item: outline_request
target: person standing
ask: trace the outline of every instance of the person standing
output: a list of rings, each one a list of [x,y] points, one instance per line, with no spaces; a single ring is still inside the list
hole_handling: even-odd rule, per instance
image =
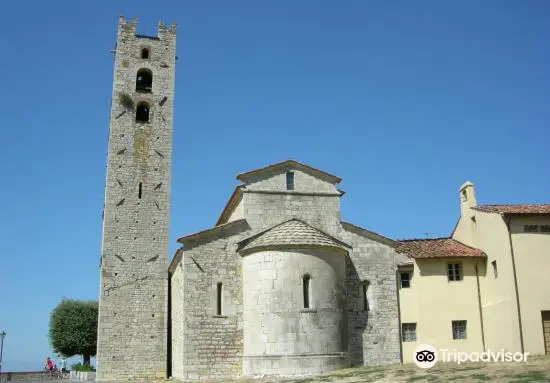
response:
[[[44,367],[48,372],[51,378],[53,371],[53,362],[50,357],[47,357],[47,359]]]
[[[60,363],[60,367],[62,372],[63,373],[67,372],[66,367],[66,360],[64,356],[62,356],[61,359]]]

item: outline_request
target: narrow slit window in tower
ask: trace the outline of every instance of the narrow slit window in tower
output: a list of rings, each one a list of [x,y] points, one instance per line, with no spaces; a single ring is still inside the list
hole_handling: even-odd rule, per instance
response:
[[[136,122],[149,122],[149,113],[150,111],[149,106],[147,103],[141,102],[143,103],[138,104],[136,112]]]
[[[148,59],[149,57],[149,49],[147,48],[143,48],[141,51],[141,58],[144,59]]]
[[[136,91],[145,92],[151,92],[152,90],[152,80],[153,76],[151,71],[148,69],[143,68],[143,69],[138,70],[136,77]]]
[[[306,309],[310,308],[310,281],[311,277],[310,276],[306,274],[303,278],[303,290],[304,308],[306,308]]]
[[[141,199],[142,195],[142,184],[140,181],[138,189],[138,199]]]
[[[218,282],[217,287],[217,315],[222,315],[222,296],[223,284],[222,282]]]

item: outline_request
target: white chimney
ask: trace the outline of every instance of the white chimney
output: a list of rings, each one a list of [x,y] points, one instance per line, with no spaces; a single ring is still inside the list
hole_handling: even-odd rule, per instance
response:
[[[467,180],[459,189],[460,206],[461,212],[461,216],[471,218],[475,213],[470,208],[477,206],[475,195],[475,188],[473,183]]]

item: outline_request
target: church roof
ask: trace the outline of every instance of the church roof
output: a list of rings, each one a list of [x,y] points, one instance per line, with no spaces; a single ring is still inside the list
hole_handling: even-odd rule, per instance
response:
[[[332,183],[335,184],[339,183],[342,179],[336,176],[292,159],[263,167],[238,174],[236,178],[241,181],[244,182],[250,178],[261,174],[266,172],[270,172],[275,170],[289,168],[299,169],[317,176],[320,178]]]
[[[241,199],[243,194],[242,191],[245,185],[239,185],[235,187],[235,188],[224,208],[221,214],[216,222],[215,226],[221,225],[221,224],[225,223],[228,218]]]
[[[203,230],[178,238],[177,242],[184,244],[184,245],[198,239],[203,239],[210,236],[215,237],[222,235],[226,235],[231,233],[235,230],[238,230],[243,228],[248,228],[248,225],[246,219],[241,219],[233,221],[227,223]]]
[[[330,247],[344,249],[348,249],[352,247],[298,219],[291,219],[253,236],[240,242],[238,251],[244,251],[254,249],[262,249],[276,247]]]
[[[401,244],[403,244],[396,249],[398,253],[405,253],[416,259],[455,257],[485,257],[484,252],[478,249],[466,245],[451,238],[432,238],[430,239],[420,239],[400,240]]]
[[[365,237],[378,242],[382,243],[394,248],[402,245],[397,241],[391,239],[378,233],[363,228],[345,221],[341,221],[342,227],[346,230]]]
[[[478,205],[472,209],[476,210],[489,213],[495,213],[515,215],[550,215],[550,204],[490,204],[488,205]]]

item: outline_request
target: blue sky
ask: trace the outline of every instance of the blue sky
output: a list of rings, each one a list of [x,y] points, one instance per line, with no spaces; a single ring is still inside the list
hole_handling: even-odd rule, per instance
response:
[[[236,183],[236,173],[291,158],[343,177],[342,219],[394,238],[447,236],[458,217],[458,188],[466,179],[476,183],[478,203],[549,202],[550,122],[550,3],[546,1],[290,1],[77,1],[21,1],[4,3],[0,31],[2,87],[0,196],[3,203],[0,218],[0,329],[6,330],[3,371],[41,369],[43,359],[51,353],[47,339],[49,314],[63,296],[97,300],[109,109],[112,86],[113,49],[119,15],[138,16],[138,32],[155,35],[157,20],[178,23],[172,198],[169,258],[177,248],[176,237],[213,226]]]

